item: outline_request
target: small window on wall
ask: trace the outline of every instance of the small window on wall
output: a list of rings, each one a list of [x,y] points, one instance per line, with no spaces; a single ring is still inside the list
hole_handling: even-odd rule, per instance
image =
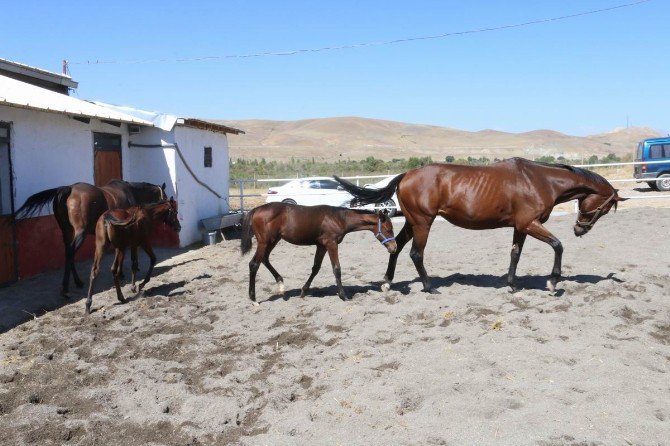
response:
[[[204,147],[204,167],[207,168],[211,168],[212,166],[212,147]]]

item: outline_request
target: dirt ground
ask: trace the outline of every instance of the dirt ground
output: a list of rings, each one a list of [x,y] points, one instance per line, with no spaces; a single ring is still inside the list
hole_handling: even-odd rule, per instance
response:
[[[344,286],[353,301],[339,301],[328,262],[314,281],[313,295],[299,299],[299,289],[310,273],[314,248],[279,244],[270,260],[285,277],[286,296],[278,296],[271,274],[261,266],[256,290],[261,304],[254,308],[247,299],[248,257],[240,257],[238,239],[184,252],[160,251],[163,260],[144,294],[123,305],[117,304],[108,274],[101,274],[91,316],[84,316],[83,289],[67,302],[58,297],[59,270],[0,289],[0,444],[158,445],[242,444],[246,445],[491,444],[528,445],[666,445],[670,438],[670,291],[668,238],[670,209],[628,208],[602,218],[590,234],[578,240],[571,232],[574,215],[553,216],[547,226],[564,242],[564,277],[555,296],[543,289],[554,257],[550,246],[529,238],[519,264],[521,291],[511,295],[504,284],[512,238],[512,230],[467,231],[438,220],[431,231],[425,263],[439,294],[424,294],[406,249],[399,258],[395,285],[386,295],[379,290],[388,255],[370,233],[348,234],[340,248]],[[87,276],[89,264],[81,263],[78,269]],[[394,219],[397,233],[403,219]]]

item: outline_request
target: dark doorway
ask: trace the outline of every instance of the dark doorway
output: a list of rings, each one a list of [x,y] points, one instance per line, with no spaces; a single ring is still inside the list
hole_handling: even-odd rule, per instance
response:
[[[17,276],[16,263],[16,248],[14,223],[12,214],[14,210],[13,199],[13,184],[10,145],[10,125],[6,123],[0,123],[0,284],[6,283],[16,280]]]

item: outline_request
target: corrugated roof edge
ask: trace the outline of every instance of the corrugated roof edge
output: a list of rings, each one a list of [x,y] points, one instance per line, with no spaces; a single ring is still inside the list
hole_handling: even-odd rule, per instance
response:
[[[241,134],[246,134],[243,130],[199,119],[193,118],[183,118],[178,121],[178,124],[198,129],[221,133],[232,134],[238,135]]]

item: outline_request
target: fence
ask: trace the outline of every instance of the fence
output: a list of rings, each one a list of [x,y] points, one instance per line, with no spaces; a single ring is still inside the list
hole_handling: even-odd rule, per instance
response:
[[[239,194],[229,194],[230,199],[239,198],[240,206],[240,210],[244,212],[244,199],[252,197],[263,197],[267,194],[245,194],[245,184],[255,184],[260,183],[264,184],[271,183],[283,183],[297,179],[295,178],[279,178],[277,179],[244,179],[232,180],[231,183],[238,184]],[[610,167],[644,165],[667,163],[669,161],[644,161],[642,162],[620,162],[610,163],[588,164],[575,165],[573,166],[587,169],[599,167]],[[381,179],[399,175],[397,174],[382,174],[380,175],[354,176],[347,176],[341,177],[350,180],[354,180],[359,187],[361,180]],[[655,194],[657,195],[637,196],[630,196],[625,198],[638,200],[651,199],[666,199],[670,198],[670,194]],[[655,180],[642,180],[634,178],[625,178],[623,179],[607,179],[611,183],[647,182]],[[576,200],[575,203],[575,213],[578,209]]]

